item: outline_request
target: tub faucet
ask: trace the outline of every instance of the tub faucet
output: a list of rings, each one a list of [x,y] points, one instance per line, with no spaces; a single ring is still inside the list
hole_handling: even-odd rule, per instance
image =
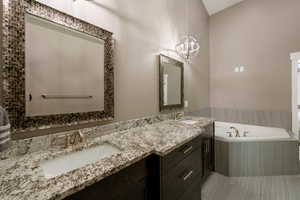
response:
[[[236,135],[236,137],[240,137],[240,135],[238,129],[234,127],[230,127],[230,129],[234,130]]]

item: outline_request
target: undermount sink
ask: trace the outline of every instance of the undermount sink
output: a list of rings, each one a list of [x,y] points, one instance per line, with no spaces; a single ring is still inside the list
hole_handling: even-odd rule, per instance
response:
[[[198,121],[192,120],[181,120],[180,122],[190,125],[196,124]]]
[[[44,176],[49,179],[49,178],[53,178],[57,176],[59,176],[76,169],[79,168],[84,167],[85,165],[93,163],[98,161],[103,158],[116,154],[121,152],[122,151],[118,148],[110,144],[106,143],[103,144],[76,152],[61,156],[54,159],[42,162],[41,165],[40,165],[44,173]]]

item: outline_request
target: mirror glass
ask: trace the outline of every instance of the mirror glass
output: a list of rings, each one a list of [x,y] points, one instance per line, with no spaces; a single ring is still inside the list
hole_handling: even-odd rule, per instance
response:
[[[161,110],[174,107],[183,107],[183,63],[169,57],[162,55],[160,55],[160,108]]]
[[[26,116],[41,116],[57,114],[90,112],[104,110],[104,41],[98,38],[89,35],[26,13],[25,32],[25,56]]]

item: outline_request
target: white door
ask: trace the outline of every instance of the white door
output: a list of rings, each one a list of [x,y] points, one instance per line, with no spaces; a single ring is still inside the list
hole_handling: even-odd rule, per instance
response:
[[[300,104],[300,52],[296,52],[298,53],[293,53],[291,54],[292,66],[292,130],[295,135],[299,137],[299,133],[300,113],[300,108],[299,110]]]

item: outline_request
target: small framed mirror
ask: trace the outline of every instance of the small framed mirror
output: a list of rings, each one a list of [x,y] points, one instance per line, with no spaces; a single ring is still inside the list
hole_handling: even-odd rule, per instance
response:
[[[169,109],[178,108],[183,108],[184,106],[184,67],[183,69],[184,64],[181,62],[169,57],[164,55],[160,55],[159,58],[159,91],[160,93],[159,98],[160,111],[169,110]]]

